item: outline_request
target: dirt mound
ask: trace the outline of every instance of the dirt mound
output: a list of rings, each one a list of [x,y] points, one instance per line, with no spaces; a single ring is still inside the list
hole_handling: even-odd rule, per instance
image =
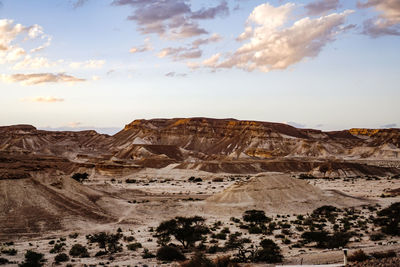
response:
[[[323,191],[305,181],[290,177],[289,175],[283,174],[272,173],[270,174],[261,174],[254,177],[247,181],[235,184],[224,191],[211,197],[206,200],[207,209],[219,211],[224,210],[229,212],[234,211],[240,211],[252,209],[262,209],[269,213],[302,213],[309,212],[323,205],[333,205],[339,207],[357,206],[367,203],[367,200],[351,197],[336,191]]]
[[[86,222],[103,223],[113,221],[113,214],[106,207],[108,201],[113,201],[96,190],[88,188],[68,177],[63,178],[33,178],[13,180],[0,180],[0,240],[10,237],[14,237],[26,235],[39,235],[43,232],[45,232],[67,228],[73,228],[77,229]]]

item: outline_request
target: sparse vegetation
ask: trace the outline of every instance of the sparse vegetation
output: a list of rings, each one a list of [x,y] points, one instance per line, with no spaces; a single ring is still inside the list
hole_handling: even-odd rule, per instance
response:
[[[75,173],[74,175],[73,173],[72,179],[73,179],[81,183],[86,180],[88,179],[89,175],[88,173]]]
[[[169,246],[163,246],[157,250],[157,252],[156,256],[158,260],[167,261],[182,261],[186,259],[184,255],[178,248]]]
[[[43,254],[35,252],[31,250],[28,250],[25,254],[25,260],[18,266],[23,267],[38,267],[43,266],[46,261]]]
[[[82,244],[77,244],[73,245],[69,252],[69,256],[70,255],[73,257],[77,257],[84,258],[89,257],[89,255],[88,251],[86,247],[81,245]]]

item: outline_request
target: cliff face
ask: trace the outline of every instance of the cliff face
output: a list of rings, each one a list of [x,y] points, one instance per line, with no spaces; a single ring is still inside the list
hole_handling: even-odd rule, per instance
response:
[[[326,162],[356,160],[379,160],[394,161],[398,168],[400,160],[400,129],[354,129],[330,132],[310,129],[299,129],[285,124],[253,121],[242,121],[231,119],[183,118],[171,119],[135,120],[114,136],[101,135],[93,131],[71,132],[59,132],[41,131],[29,125],[0,127],[0,152],[18,154],[42,155],[63,157],[75,162],[101,165],[104,172],[104,165],[114,170],[128,166],[135,166],[159,168],[174,164],[180,168],[193,168],[211,171],[225,171],[240,172],[240,168],[254,172],[269,170],[286,170],[317,171],[324,166],[302,163],[311,161]],[[342,170],[338,175],[346,172],[355,166],[335,164],[347,170]],[[114,169],[114,164],[121,165]]]
[[[112,137],[109,147],[119,150],[129,150],[134,145],[165,145],[178,147],[184,151],[190,151],[195,154],[206,155],[212,158],[227,158],[234,159],[255,158],[264,159],[280,157],[302,157],[325,158],[329,157],[340,158],[344,157],[361,158],[379,157],[386,159],[398,159],[400,155],[400,129],[381,130],[355,129],[333,132],[325,132],[309,129],[298,129],[285,124],[250,121],[239,121],[231,119],[221,119],[223,120],[200,118],[191,119],[175,119],[137,120],[127,125],[123,130]],[[129,152],[123,155],[129,157]]]

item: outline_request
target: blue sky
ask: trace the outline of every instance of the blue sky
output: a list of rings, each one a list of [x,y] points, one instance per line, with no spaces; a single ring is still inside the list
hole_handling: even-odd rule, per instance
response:
[[[249,0],[201,1],[169,0],[94,0],[79,1],[64,0],[0,0],[0,126],[24,123],[44,128],[80,129],[89,127],[112,132],[135,119],[149,118],[196,117],[230,118],[282,122],[302,127],[330,130],[358,127],[375,128],[387,126],[399,128],[400,122],[400,64],[400,2],[396,0],[361,0],[263,1]]]

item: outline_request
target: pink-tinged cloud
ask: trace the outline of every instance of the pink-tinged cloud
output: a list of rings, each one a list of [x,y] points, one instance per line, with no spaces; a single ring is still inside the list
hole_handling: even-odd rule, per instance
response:
[[[79,78],[62,73],[55,74],[51,73],[35,73],[33,74],[14,74],[10,75],[4,74],[0,75],[0,79],[4,82],[11,83],[20,83],[23,85],[35,85],[49,83],[70,83],[83,82],[87,80]]]

